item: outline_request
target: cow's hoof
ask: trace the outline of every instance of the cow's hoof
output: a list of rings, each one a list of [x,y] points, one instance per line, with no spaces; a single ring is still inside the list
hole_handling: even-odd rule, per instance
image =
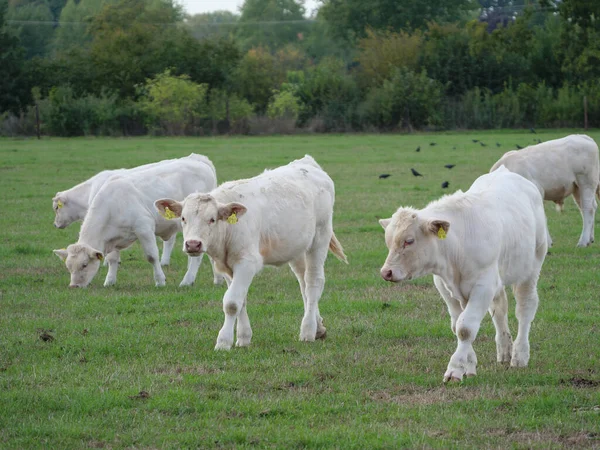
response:
[[[180,284],[179,283],[179,287],[193,286],[195,281],[191,281],[182,280]]]
[[[249,338],[238,338],[236,342],[236,347],[247,347],[250,345],[251,341]]]
[[[215,348],[216,351],[223,351],[223,350],[227,351],[231,350],[232,345],[229,343],[221,341],[217,341]]]
[[[107,287],[112,286],[116,284],[116,280],[106,280],[104,283],[104,287]]]
[[[327,332],[325,328],[321,329],[323,330],[317,330],[316,336],[316,339],[325,339],[327,335]]]

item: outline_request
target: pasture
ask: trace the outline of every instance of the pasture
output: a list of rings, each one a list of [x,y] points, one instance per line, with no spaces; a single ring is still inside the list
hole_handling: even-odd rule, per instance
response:
[[[400,204],[421,207],[445,193],[466,188],[507,150],[567,135],[571,130],[549,130],[536,133],[511,131],[397,135],[344,135],[242,138],[0,140],[0,191],[2,195],[0,262],[0,448],[595,448],[600,447],[600,230],[596,230],[596,243],[585,249],[575,248],[583,224],[574,202],[567,201],[562,215],[545,203],[554,245],[544,264],[539,285],[540,304],[531,332],[531,359],[528,368],[512,369],[496,363],[493,322],[486,316],[474,345],[478,358],[478,376],[445,386],[441,379],[456,345],[445,305],[428,277],[393,286],[378,275],[387,253],[378,219],[390,216]],[[248,310],[254,334],[251,347],[224,352],[212,350],[223,321],[222,302],[225,287],[212,285],[212,273],[205,259],[194,287],[177,288],[186,266],[180,235],[169,266],[165,268],[167,287],[157,288],[138,244],[123,252],[117,286],[103,288],[104,267],[87,289],[68,289],[69,275],[63,263],[51,252],[76,241],[79,223],[61,231],[54,228],[51,200],[56,191],[67,189],[103,169],[133,166],[186,155],[192,152],[206,154],[216,165],[219,182],[252,176],[310,153],[336,182],[335,232],[351,263],[346,266],[330,255],[325,266],[326,282],[320,306],[328,338],[310,344],[297,341],[304,308],[296,280],[288,267],[268,268],[255,278],[248,296]],[[509,291],[509,324],[515,338],[514,299]],[[600,143],[600,131],[588,134]],[[425,176],[413,177],[411,167]]]

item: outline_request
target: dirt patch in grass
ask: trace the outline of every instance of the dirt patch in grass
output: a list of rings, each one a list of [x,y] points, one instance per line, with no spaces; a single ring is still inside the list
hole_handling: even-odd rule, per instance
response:
[[[528,445],[545,443],[564,448],[597,448],[600,444],[600,437],[597,433],[581,431],[570,434],[558,434],[547,430],[529,431],[497,430],[487,430],[485,434],[501,438],[507,438],[511,443]]]
[[[367,391],[367,397],[374,401],[394,404],[416,406],[414,405],[424,406],[461,401],[493,397],[493,392],[485,392],[480,389],[467,389],[455,386],[448,387],[442,386],[443,387],[428,388],[413,386],[399,388],[395,391],[386,390],[374,391]]]
[[[561,380],[561,383],[570,385],[575,387],[582,388],[592,388],[600,386],[600,381],[594,380],[589,379],[581,377],[573,377],[567,380]]]
[[[182,367],[180,366],[166,366],[164,367],[159,367],[153,371],[154,374],[163,375],[173,376],[185,374],[198,375],[216,374],[224,372],[220,368],[216,368],[201,366]]]

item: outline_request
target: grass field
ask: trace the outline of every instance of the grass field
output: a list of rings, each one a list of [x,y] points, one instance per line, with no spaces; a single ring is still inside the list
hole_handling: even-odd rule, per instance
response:
[[[510,369],[495,362],[494,328],[487,315],[474,346],[479,361],[477,377],[444,386],[442,376],[456,345],[445,306],[433,285],[431,276],[403,284],[384,283],[378,272],[387,254],[378,218],[389,217],[399,205],[423,206],[447,192],[465,189],[506,151],[541,140],[563,137],[571,130],[537,132],[472,132],[445,134],[309,136],[248,138],[0,140],[0,191],[2,195],[0,262],[0,448],[416,448],[600,448],[600,241],[585,249],[575,248],[583,224],[573,201],[566,202],[564,214],[555,213],[553,204],[546,205],[554,246],[544,265],[539,285],[540,306],[531,331],[531,361],[526,369]],[[69,273],[52,251],[77,241],[78,223],[62,231],[53,228],[52,196],[105,168],[128,167],[191,153],[203,153],[214,161],[220,181],[252,176],[308,153],[315,157],[336,183],[335,231],[351,263],[347,266],[330,256],[325,267],[327,280],[320,307],[327,329],[327,339],[313,343],[298,342],[303,306],[296,279],[288,268],[266,269],[254,280],[248,298],[248,310],[254,333],[251,347],[222,353],[212,350],[223,321],[222,298],[225,288],[213,286],[209,264],[202,265],[195,287],[178,288],[186,263],[179,235],[164,289],[154,287],[152,271],[137,244],[123,253],[117,286],[103,288],[104,267],[87,289],[68,289]],[[515,337],[514,301],[510,293],[510,327]],[[424,174],[423,178],[412,177],[410,167]],[[600,142],[600,132],[590,132],[591,136]],[[441,189],[442,181],[450,182],[450,189]]]

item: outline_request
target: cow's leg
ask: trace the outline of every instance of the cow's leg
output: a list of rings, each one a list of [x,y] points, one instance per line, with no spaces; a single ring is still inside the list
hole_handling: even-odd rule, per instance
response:
[[[497,277],[489,276],[485,277],[477,282],[471,291],[466,307],[459,317],[456,324],[456,333],[458,341],[457,349],[451,358],[444,376],[444,382],[452,380],[461,381],[464,375],[469,376],[476,375],[477,358],[473,349],[472,344],[476,337],[480,327],[481,322],[492,302],[494,295],[500,287],[500,283]]]
[[[163,240],[163,250],[160,262],[161,266],[166,266],[170,264],[170,259],[176,240],[176,234],[174,234],[167,240]]]
[[[318,304],[324,288],[325,277],[324,272],[324,264],[326,259],[332,231],[325,233],[317,231],[312,247],[306,254],[305,261],[305,274],[304,278],[306,286],[305,291],[306,298],[305,311],[301,326],[300,337],[300,341],[313,341],[318,337],[324,337],[325,329],[322,325],[322,319],[320,315]],[[321,328],[318,327],[321,322]]]
[[[248,290],[254,276],[258,270],[253,264],[247,263],[242,263],[237,265],[233,269],[233,277],[223,298],[223,308],[225,315],[225,321],[218,335],[215,350],[228,350],[232,348],[234,337],[234,325],[237,318],[241,315],[241,322],[238,323],[238,333],[241,334],[241,343],[245,345],[249,344],[252,333],[245,305]]]
[[[216,285],[221,285],[225,279],[225,277],[220,273],[216,270],[215,265],[213,259],[209,256],[207,255],[208,258],[210,262],[213,274],[213,284]]]
[[[528,363],[530,354],[529,339],[529,334],[531,323],[534,319],[539,301],[537,290],[537,280],[533,280],[528,282],[516,285],[513,288],[516,300],[516,316],[518,320],[518,332],[513,349],[511,362],[511,366],[516,367],[525,367]]]
[[[203,255],[196,257],[188,256],[188,262],[186,274],[180,283],[180,287],[193,285],[197,276],[197,273],[200,267],[203,257]]]
[[[452,294],[447,288],[443,282],[442,278],[435,275],[433,276],[434,284],[440,294],[444,300],[447,306],[451,319],[451,328],[453,333],[456,334],[456,322],[458,318],[463,311],[459,301],[453,298],[452,299]]]
[[[107,275],[105,279],[104,286],[110,286],[116,284],[118,267],[119,266],[120,252],[118,251],[114,251],[107,254],[105,260],[108,265],[108,271]]]
[[[307,310],[306,282],[305,278],[306,276],[306,255],[302,255],[301,257],[291,262],[290,261],[290,266],[295,275],[297,279],[299,284],[305,310]],[[323,324],[323,320],[320,314],[317,303],[317,310],[316,314],[317,324],[317,330],[315,336],[316,339],[324,339],[326,336],[326,329]]]
[[[511,361],[512,345],[512,337],[508,325],[508,302],[505,289],[503,286],[495,296],[489,311],[496,329],[496,334],[495,338],[497,350],[497,361],[503,363],[507,363]]]
[[[158,247],[156,241],[156,237],[152,231],[138,231],[136,234],[148,262],[153,266],[154,272],[154,278],[156,286],[164,286],[165,284],[166,278],[160,264]]]
[[[237,347],[244,347],[250,345],[252,336],[252,332],[246,306],[247,304],[247,296],[244,300],[243,304],[237,319],[236,344]]]
[[[589,187],[588,183],[583,185],[583,187],[575,186],[573,194],[576,203],[580,210],[583,222],[583,228],[577,247],[585,247],[594,242],[594,220],[597,207],[597,204],[595,196],[595,187]]]

